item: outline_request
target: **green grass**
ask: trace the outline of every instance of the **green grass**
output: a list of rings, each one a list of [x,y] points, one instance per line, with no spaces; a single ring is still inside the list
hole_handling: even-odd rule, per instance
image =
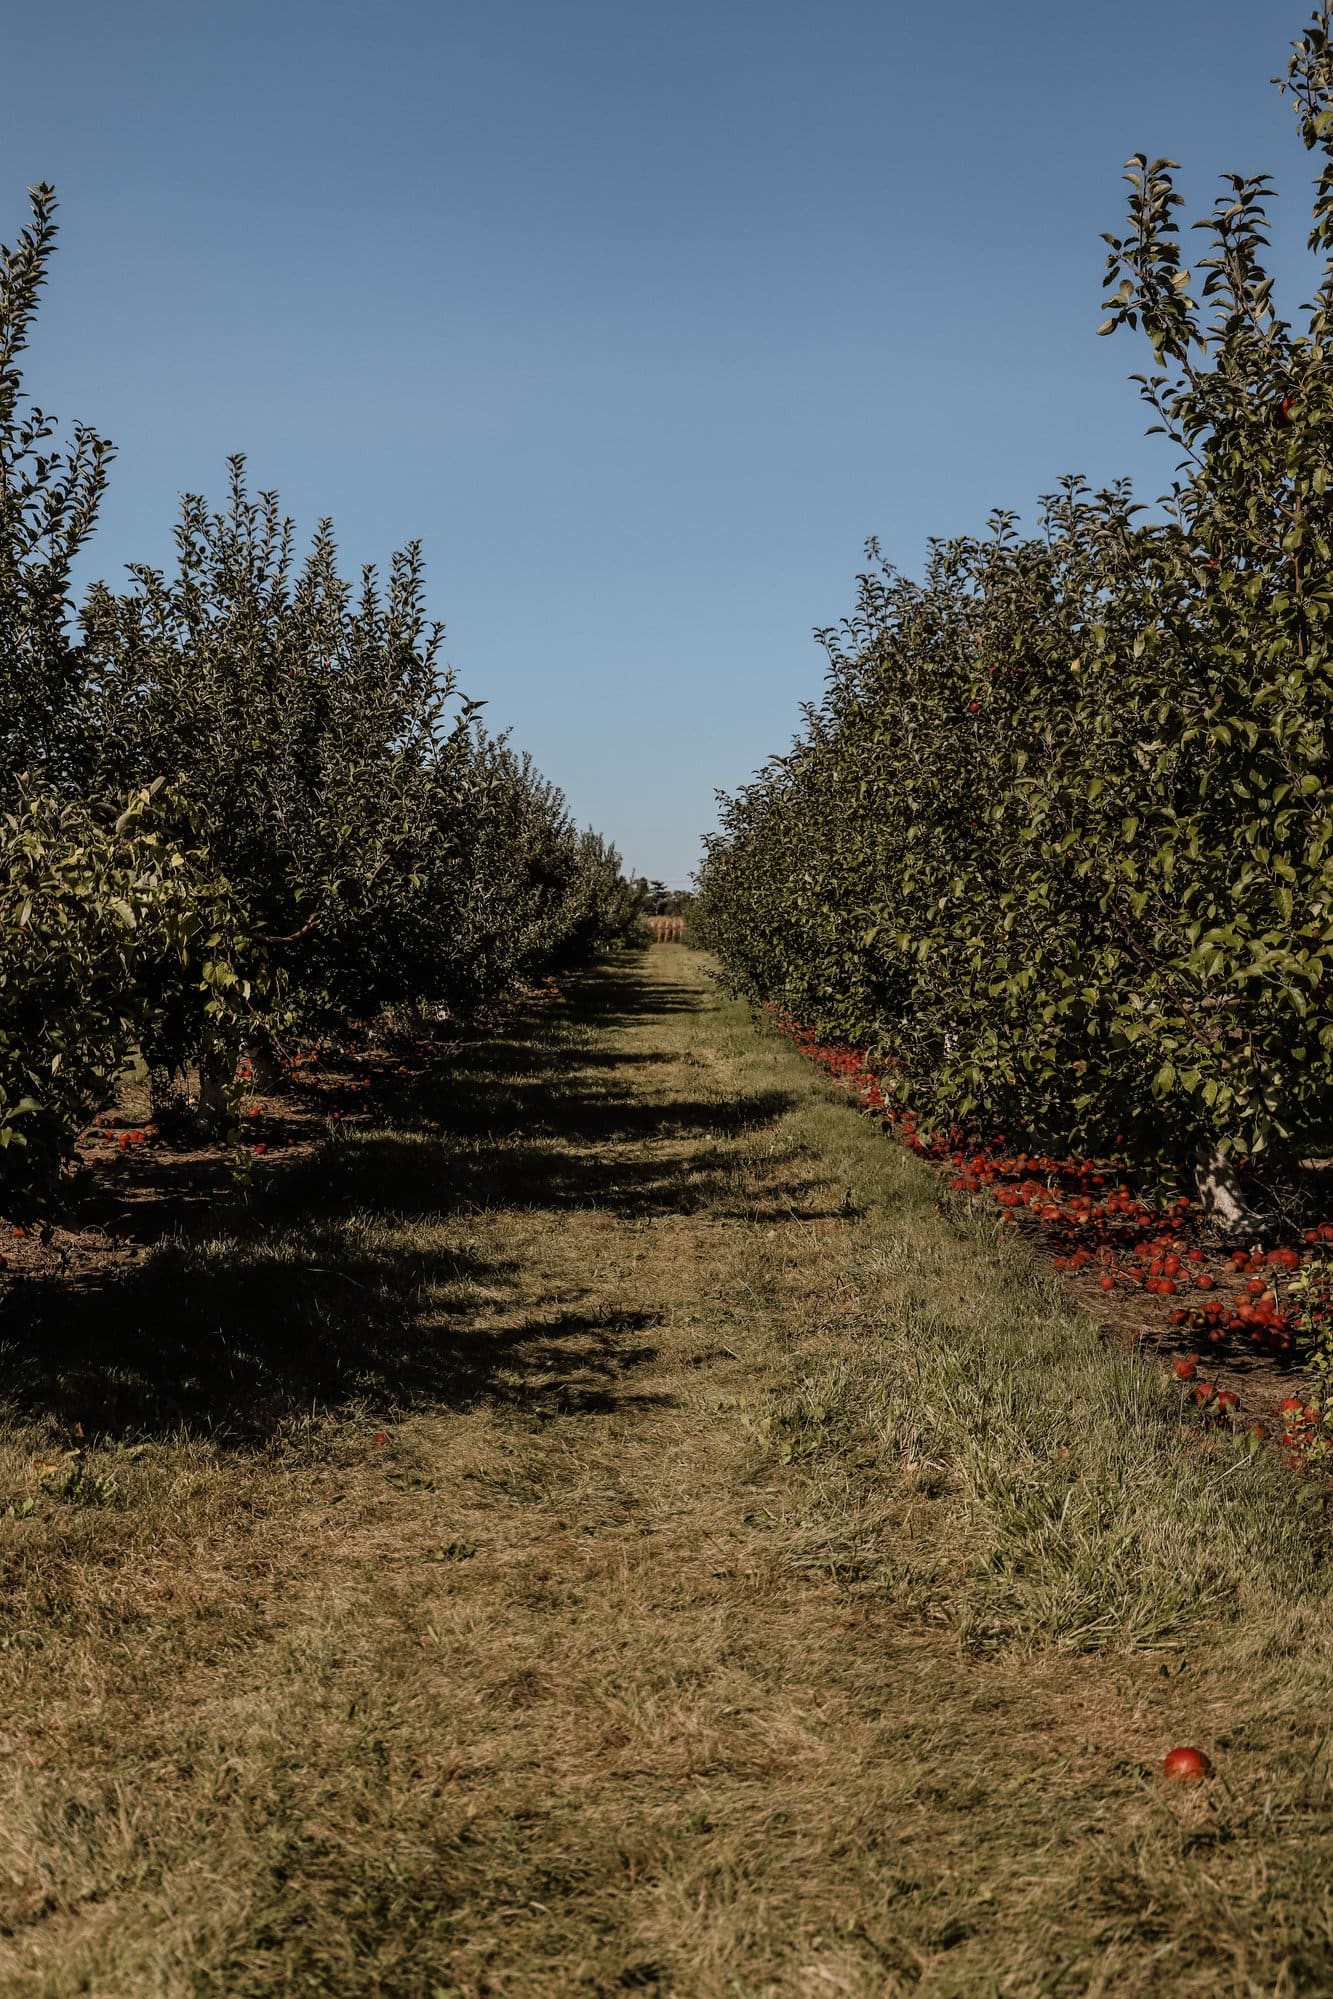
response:
[[[502,1038],[451,1052],[382,1129],[344,1140],[218,1230],[159,1249],[103,1293],[51,1294],[5,1328],[12,1411],[1,1441],[0,1991],[27,1999],[267,1999],[271,1994],[776,1999],[778,1995],[1279,1995],[1333,1991],[1333,1822],[1328,1785],[1330,1650],[1325,1493],[1190,1418],[1173,1383],[1104,1343],[1010,1234],[969,1217],[783,1044],[717,995],[697,954],[667,947],[600,974]],[[1193,1791],[1163,1787],[1160,1756],[1181,1740],[1208,1748],[1218,1775]]]

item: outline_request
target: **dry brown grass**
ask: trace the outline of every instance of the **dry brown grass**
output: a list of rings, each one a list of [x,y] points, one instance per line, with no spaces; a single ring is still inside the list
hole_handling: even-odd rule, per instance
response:
[[[667,953],[607,974],[524,1031],[455,1055],[396,1128],[349,1139],[277,1211],[128,1273],[108,1316],[141,1329],[132,1376],[82,1347],[74,1381],[19,1355],[25,1402],[0,1448],[6,1607],[0,1634],[0,1990],[19,1999],[253,1999],[286,1993],[470,1999],[643,1992],[676,1999],[1314,1993],[1333,1991],[1326,1744],[1331,1631],[1317,1575],[1326,1529],[1272,1470],[1181,1424],[1173,1396],[1137,1364],[1108,1351],[1015,1247],[942,1213],[930,1175],[856,1119],[788,1050],[716,998],[694,953]],[[1153,1772],[1177,1739],[1206,1741],[1220,1774],[1204,1791],[1166,1793]],[[118,1413],[80,1460],[42,1456],[77,1399]]]

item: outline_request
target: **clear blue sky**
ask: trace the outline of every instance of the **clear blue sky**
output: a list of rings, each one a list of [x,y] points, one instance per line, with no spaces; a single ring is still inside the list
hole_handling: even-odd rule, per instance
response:
[[[1310,10],[1265,0],[669,0],[265,0],[45,1],[5,13],[0,141],[0,238],[13,241],[32,181],[53,180],[61,198],[62,243],[28,366],[28,387],[46,408],[109,433],[120,451],[90,570],[114,578],[128,559],[165,560],[179,491],[222,496],[224,455],[247,451],[255,484],[276,487],[303,530],[332,514],[349,566],[420,536],[458,675],[639,871],[683,883],[714,801],[788,740],[822,673],[810,630],[850,609],[863,538],[875,532],[899,567],[918,568],[927,536],[974,529],[996,503],[1026,508],[1065,471],[1133,476],[1150,498],[1168,469],[1127,376],[1147,362],[1133,335],[1096,339],[1104,231],[1121,224],[1123,160],[1136,149],[1175,156],[1199,211],[1223,169],[1272,170],[1279,179],[1275,257],[1292,308],[1304,297],[1309,174],[1288,107],[1269,84]]]

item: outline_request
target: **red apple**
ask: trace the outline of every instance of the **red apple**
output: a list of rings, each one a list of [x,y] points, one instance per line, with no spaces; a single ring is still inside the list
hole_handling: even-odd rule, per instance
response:
[[[1163,1774],[1169,1778],[1181,1782],[1200,1781],[1212,1774],[1213,1766],[1206,1753],[1196,1747],[1182,1746],[1169,1751],[1163,1761]]]

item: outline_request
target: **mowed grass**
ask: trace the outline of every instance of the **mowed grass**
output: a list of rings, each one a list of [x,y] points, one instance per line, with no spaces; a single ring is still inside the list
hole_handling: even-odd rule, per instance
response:
[[[439,1999],[641,1993],[697,1999],[800,1995],[1276,1995],[1333,1992],[1328,1525],[1323,1491],[1190,1420],[1173,1384],[1104,1344],[1015,1240],[948,1205],[928,1169],[874,1132],[784,1044],[719,997],[696,953],[666,947],[599,974],[501,1039],[451,1052],[385,1128],[343,1141],[216,1236],[163,1248],[101,1295],[50,1298],[5,1331],[11,1414],[1,1442],[0,1991],[27,1999],[258,1999],[280,1993]],[[1208,1786],[1167,1789],[1156,1772],[1176,1742],[1204,1745],[1218,1769]]]

